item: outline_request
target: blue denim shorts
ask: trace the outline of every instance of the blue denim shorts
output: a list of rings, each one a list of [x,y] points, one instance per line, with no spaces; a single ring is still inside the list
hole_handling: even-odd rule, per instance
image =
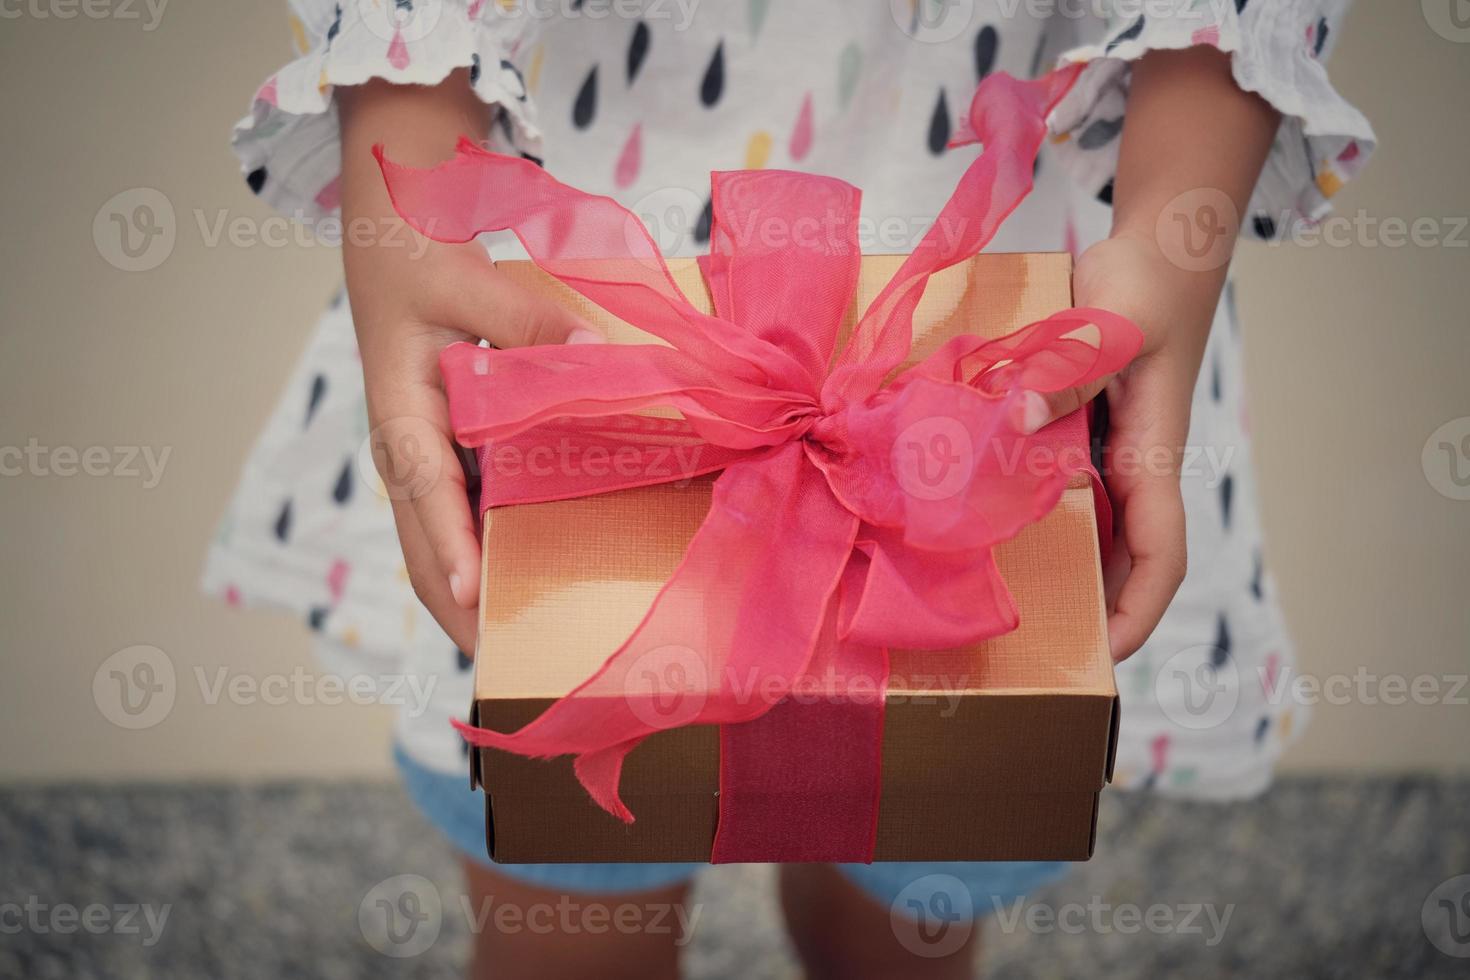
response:
[[[395,748],[395,759],[409,797],[426,818],[465,856],[508,877],[552,890],[588,894],[646,891],[684,882],[709,865],[693,863],[505,864],[490,861],[485,846],[485,807],[480,791],[470,788],[467,778],[435,772],[410,759],[400,748]],[[917,910],[939,906],[953,910],[966,910],[978,918],[1064,876],[1069,866],[1064,862],[907,863],[837,864],[838,869],[857,886],[881,905]]]

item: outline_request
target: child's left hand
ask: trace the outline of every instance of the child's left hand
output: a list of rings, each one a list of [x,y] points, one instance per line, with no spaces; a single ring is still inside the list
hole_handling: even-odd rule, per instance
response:
[[[1119,235],[1096,244],[1080,257],[1074,275],[1075,305],[1106,309],[1128,317],[1144,332],[1144,343],[1137,358],[1119,374],[1080,389],[1061,392],[1048,400],[1048,421],[1078,408],[1106,388],[1110,422],[1102,472],[1115,510],[1115,547],[1104,576],[1109,587],[1109,642],[1115,662],[1133,655],[1155,628],[1182,581],[1186,569],[1185,522],[1180,486],[1180,464],[1188,432],[1192,396],[1220,288],[1170,264],[1154,241]]]
[[[1107,309],[1132,319],[1145,335],[1138,358],[1111,379],[1049,397],[1048,412],[1028,421],[1047,421],[1076,409],[1107,388],[1110,426],[1103,475],[1116,509],[1116,546],[1105,574],[1110,608],[1109,639],[1115,662],[1133,655],[1157,626],[1183,579],[1186,567],[1185,524],[1180,472],[1196,380],[1240,225],[1280,120],[1274,109],[1258,96],[1240,89],[1234,80],[1230,55],[1208,45],[1150,52],[1134,64],[1113,195],[1113,232],[1081,255],[1074,271],[1074,298],[1077,306]],[[1205,235],[1212,256],[1201,268],[1195,244]]]

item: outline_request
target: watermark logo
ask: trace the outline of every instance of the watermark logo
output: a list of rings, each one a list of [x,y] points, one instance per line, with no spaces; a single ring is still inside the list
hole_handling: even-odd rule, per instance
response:
[[[659,255],[677,255],[696,244],[695,231],[701,219],[705,200],[693,190],[685,187],[670,186],[656,189],[640,198],[630,206],[629,211],[638,221],[629,223],[625,230],[625,238],[631,253],[655,268],[659,263]],[[648,251],[644,231],[658,247],[658,254],[644,255]]]
[[[173,447],[92,445],[84,447],[70,445],[48,446],[31,437],[25,445],[0,446],[0,477],[71,478],[79,475],[94,478],[110,477],[141,480],[142,489],[151,490],[160,484]]]
[[[1267,242],[1268,247],[1277,248],[1288,245],[1294,248],[1355,248],[1396,250],[1407,247],[1422,249],[1470,249],[1470,215],[1377,216],[1359,208],[1356,212],[1334,214],[1315,220],[1302,220],[1292,211],[1284,210],[1273,216],[1262,215],[1270,226],[1281,231]]]
[[[633,661],[624,677],[624,696],[630,710],[642,723],[659,730],[671,729],[693,723],[707,702],[709,674],[704,659],[692,648],[676,644],[658,646],[642,654]]]
[[[1470,0],[1421,0],[1421,6],[1424,18],[1431,29],[1442,38],[1457,43],[1470,43]]]
[[[1470,958],[1470,873],[1449,878],[1434,888],[1426,898],[1421,908],[1421,922],[1426,936],[1436,949],[1449,956],[1459,958]]]
[[[362,25],[373,34],[390,45],[388,56],[391,63],[400,58],[407,65],[408,52],[401,46],[423,40],[439,25],[443,11],[443,0],[357,0],[358,13]]]
[[[690,943],[702,911],[701,904],[620,902],[615,904],[599,901],[579,901],[565,893],[554,902],[516,903],[498,900],[493,896],[485,897],[476,908],[467,895],[459,896],[460,909],[473,936],[489,930],[508,935],[523,933],[570,936],[587,934],[652,935],[671,936],[675,946],[682,947]]]
[[[1234,660],[1217,647],[1206,644],[1186,648],[1173,655],[1161,665],[1154,682],[1155,697],[1165,715],[1174,723],[1186,729],[1199,730],[1214,728],[1229,719],[1238,705],[1241,692],[1241,679]]]
[[[1178,21],[1190,22],[1203,26],[1222,23],[1234,7],[1238,9],[1243,0],[1120,0],[996,0],[996,7],[1001,17],[1009,21],[1021,16],[1032,22],[1052,20],[1082,20],[1109,21],[1115,24],[1131,24],[1141,17],[1149,22]]]
[[[585,19],[591,21],[614,19],[670,23],[672,31],[681,32],[690,29],[702,0],[519,0],[514,3],[485,3],[480,15],[482,19],[491,17],[511,21],[524,17],[536,21]],[[765,14],[751,14],[759,18]]]
[[[513,479],[525,477],[543,479],[555,476],[601,479],[614,475],[627,478],[642,478],[685,486],[698,474],[704,447],[703,443],[673,444],[661,443],[652,439],[646,444],[603,445],[596,442],[585,443],[564,437],[544,442],[497,445],[481,459],[485,473],[497,478]],[[671,426],[669,430],[685,436],[681,429]]]
[[[1055,907],[1018,898],[1009,903],[994,895],[991,900],[997,924],[1002,932],[1009,934],[1022,929],[1030,934],[1044,935],[1058,932],[1071,935],[1080,935],[1085,933],[1134,935],[1145,932],[1157,935],[1200,936],[1207,948],[1215,947],[1222,941],[1235,907],[1232,903],[1222,907],[1206,903],[1188,903],[1176,906],[1157,903],[1142,907],[1133,903],[1112,904],[1094,895],[1086,903],[1070,902]]]
[[[126,272],[140,272],[152,270],[163,264],[172,254],[177,239],[177,222],[172,202],[160,191],[154,188],[140,187],[122,191],[107,200],[95,214],[92,227],[94,243],[100,255],[113,267]]]
[[[36,895],[30,895],[25,902],[0,902],[0,935],[17,935],[23,933],[38,935],[71,935],[80,931],[95,935],[141,936],[140,945],[145,948],[155,947],[161,938],[172,910],[171,902],[156,906],[150,903],[123,903],[111,905],[91,903],[81,907],[68,902],[54,903],[46,902]]]
[[[199,703],[210,708],[226,703],[242,707],[380,705],[400,707],[408,717],[418,717],[428,711],[439,677],[408,673],[358,674],[314,673],[299,665],[287,673],[253,675],[222,666],[210,670],[196,665],[191,672]],[[151,728],[166,720],[187,684],[181,685],[171,658],[156,646],[138,645],[113,653],[99,667],[93,677],[93,698],[101,714],[114,725],[131,730]]]
[[[1239,226],[1239,213],[1233,201],[1221,190],[1214,188],[1197,188],[1176,196],[1161,211],[1156,223],[1156,238],[1162,253],[1171,263],[1184,270],[1198,272],[1219,269],[1228,264],[1232,256],[1234,235]]]
[[[1337,673],[1327,675],[1297,674],[1290,666],[1280,672],[1268,665],[1259,669],[1259,679],[1266,703],[1276,706],[1286,703],[1304,706],[1324,705],[1338,707],[1352,704],[1369,706],[1462,707],[1470,706],[1466,691],[1470,683],[1470,674],[1376,674],[1360,664],[1351,674]]]
[[[426,419],[415,416],[402,416],[386,420],[374,428],[360,446],[357,456],[358,470],[365,483],[385,498],[391,500],[415,500],[433,489],[444,470],[444,436]]]
[[[889,0],[890,13],[895,24],[906,34],[917,41],[936,44],[953,40],[963,34],[974,21],[975,13],[975,0]]]
[[[409,958],[417,956],[428,950],[437,941],[443,924],[443,903],[437,887],[425,877],[415,874],[402,874],[387,879],[377,884],[366,893],[359,906],[358,922],[361,933],[370,946],[383,955],[395,958]]]
[[[93,218],[93,240],[98,253],[113,267],[128,273],[148,272],[161,266],[173,254],[180,234],[196,234],[202,248],[283,249],[339,248],[346,242],[354,246],[404,250],[413,261],[430,251],[436,220],[427,220],[422,235],[399,217],[381,218],[358,217],[345,221],[337,214],[312,215],[300,210],[291,215],[238,213],[228,208],[209,210],[197,207],[186,210],[182,226],[171,200],[158,189],[131,188],[114,195],[99,208]]]
[[[32,19],[69,21],[79,17],[90,20],[140,21],[143,33],[150,33],[157,29],[170,0],[0,0],[0,20]]]
[[[315,674],[298,665],[289,673],[274,673],[261,676],[234,672],[222,665],[211,673],[201,666],[195,666],[193,673],[202,704],[212,707],[223,702],[246,707],[261,705],[272,707],[290,705],[335,707],[346,704],[361,706],[380,705],[399,707],[407,717],[416,718],[428,710],[438,679],[437,673],[424,675],[403,673],[381,674],[359,673],[346,676],[334,673]]]
[[[106,719],[121,728],[135,730],[151,728],[162,722],[171,713],[177,694],[177,678],[172,660],[159,648],[146,645],[135,645],[115,652],[103,661],[94,674],[92,688],[94,703]]]
[[[1470,416],[1463,416],[1449,421],[1438,427],[1426,440],[1421,453],[1421,465],[1426,478],[1433,489],[1448,499],[1463,501],[1470,500]]]
[[[975,465],[975,453],[970,433],[959,420],[948,416],[935,416],[914,422],[899,433],[890,451],[890,462],[896,479],[905,492],[919,500],[936,501],[950,498],[963,491],[973,477]]]
[[[890,926],[899,943],[912,954],[926,958],[938,958],[951,955],[963,947],[973,932],[975,921],[973,899],[969,890],[957,877],[946,874],[930,874],[913,881],[900,892],[890,905]]]

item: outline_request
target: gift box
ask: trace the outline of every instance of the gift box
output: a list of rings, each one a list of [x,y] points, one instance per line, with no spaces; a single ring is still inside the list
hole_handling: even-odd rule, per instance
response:
[[[1077,473],[1050,512],[993,551],[1020,618],[1018,628],[973,646],[941,651],[891,649],[881,728],[881,772],[872,859],[880,861],[1086,860],[1093,852],[1099,794],[1110,779],[1118,724],[1118,704],[1107,643],[1093,487],[1089,475]],[[504,733],[518,730],[576,688],[632,633],[680,562],[710,508],[713,474],[570,499],[492,507],[484,513],[481,616],[470,724]],[[720,821],[721,733],[718,725],[686,725],[655,732],[628,755],[621,771],[621,797],[637,820],[621,821],[594,803],[575,775],[571,758],[536,759],[471,746],[471,780],[486,793],[487,850],[494,860],[508,863],[709,861]],[[915,312],[910,363],[917,363],[959,334],[997,337],[1070,306],[1071,258],[1064,254],[980,254],[931,276]],[[613,343],[661,343],[606,312],[529,262],[500,262],[499,271],[603,327]],[[899,268],[901,256],[864,256],[845,330]],[[681,291],[705,313],[713,307],[705,277],[695,261],[673,261],[668,268]],[[492,451],[481,458],[482,480],[496,480],[498,466],[526,466],[527,459],[498,460]]]

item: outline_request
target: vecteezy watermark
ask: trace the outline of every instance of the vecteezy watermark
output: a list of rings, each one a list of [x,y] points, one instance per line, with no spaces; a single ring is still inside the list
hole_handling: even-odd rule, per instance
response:
[[[936,44],[951,41],[967,31],[975,20],[975,0],[889,0],[890,13],[894,22],[904,33],[918,41]]]
[[[1154,677],[1154,695],[1166,717],[1181,727],[1193,730],[1215,729],[1235,717],[1247,685],[1260,694],[1251,703],[1276,709],[1285,705],[1337,707],[1351,705],[1398,707],[1470,706],[1470,674],[1418,674],[1378,673],[1360,665],[1354,671],[1320,675],[1296,672],[1290,665],[1282,667],[1274,657],[1251,671],[1242,672],[1228,651],[1208,643],[1183,649],[1162,663]]]
[[[1222,941],[1235,907],[1233,903],[1222,907],[1207,903],[1185,903],[1177,905],[1158,903],[1142,906],[1132,903],[1111,903],[1093,895],[1086,903],[1070,902],[1058,906],[1028,901],[1023,897],[1008,902],[997,896],[991,898],[995,922],[1001,931],[1008,934],[1021,930],[1033,934],[1111,934],[1134,935],[1145,932],[1157,935],[1185,935],[1202,937],[1204,945],[1212,948]]]
[[[364,896],[359,905],[358,923],[361,933],[370,946],[383,955],[396,958],[410,958],[429,950],[437,939],[443,926],[443,903],[438,888],[427,878],[414,874],[404,874],[389,878],[373,886]]]
[[[639,446],[625,444],[614,447],[595,444],[582,445],[567,437],[548,442],[528,445],[502,444],[494,447],[484,458],[484,469],[494,476],[505,478],[521,477],[546,478],[553,476],[602,478],[612,476],[685,485],[699,473],[704,444]]]
[[[217,209],[210,213],[196,207],[192,212],[201,243],[208,249],[225,245],[242,249],[260,247],[273,249],[292,248],[339,247],[344,243],[359,247],[403,249],[411,260],[421,258],[432,245],[431,239],[418,233],[405,221],[399,217],[381,218],[360,216],[344,222],[337,214],[309,217],[301,213],[291,216],[276,214],[260,217],[249,215],[231,215],[228,209]],[[425,222],[426,230],[432,231],[435,221],[431,218]]]
[[[1021,475],[1044,478],[1085,469],[1092,459],[1088,447],[1079,446],[1057,447],[1016,438],[992,437],[978,441],[964,421],[954,416],[938,415],[920,418],[899,431],[889,447],[889,469],[902,491],[918,500],[932,502],[949,499],[966,491],[982,466],[987,474],[1003,478]],[[1179,447],[1104,446],[1098,471],[1106,477],[1173,476],[1207,490],[1216,489],[1230,472],[1237,448],[1233,445],[1187,445]]]
[[[379,705],[401,707],[409,717],[419,717],[427,710],[438,680],[435,674],[422,675],[405,673],[340,675],[312,673],[299,666],[287,673],[272,673],[259,676],[235,671],[222,666],[210,671],[197,665],[192,672],[203,704],[211,706],[224,702],[240,706],[263,705],[273,707],[288,705],[314,706]]]
[[[952,498],[964,490],[973,478],[976,460],[973,439],[968,429],[957,419],[945,415],[921,419],[904,428],[895,439],[890,452],[890,465],[897,481],[904,492],[918,500],[930,502]]]
[[[1154,22],[1174,20],[1197,22],[1201,27],[1221,23],[1234,0],[996,0],[993,6],[986,4],[986,19],[1008,21],[1024,18],[1030,23],[1046,21],[1090,19],[1125,24],[1142,17]],[[976,23],[976,0],[889,0],[890,13],[894,22],[904,33],[920,42],[937,44],[953,40],[965,33]]]
[[[423,40],[438,26],[442,19],[444,0],[356,0],[355,4],[360,22],[371,33],[394,48]],[[390,61],[395,57],[395,51],[389,50]],[[403,55],[406,64],[407,53],[405,48]]]
[[[1284,244],[1302,248],[1376,248],[1397,249],[1405,247],[1463,249],[1470,248],[1470,216],[1459,215],[1406,217],[1398,216],[1374,216],[1362,208],[1350,214],[1334,214],[1315,221],[1294,220],[1293,212],[1285,211],[1275,216],[1272,226],[1286,232],[1268,241],[1269,247],[1279,247]]]
[[[1446,421],[1429,435],[1421,451],[1421,465],[1427,481],[1436,492],[1449,499],[1463,501],[1470,500],[1470,415]]]
[[[552,478],[583,479],[595,484],[610,478],[639,483],[665,483],[683,487],[703,471],[704,443],[692,440],[681,421],[642,417],[625,427],[619,420],[610,420],[600,435],[614,437],[604,441],[598,438],[580,439],[568,435],[539,438],[523,436],[513,441],[496,444],[483,454],[461,456],[450,448],[446,438],[427,418],[402,416],[379,423],[358,448],[357,465],[362,479],[379,494],[390,500],[414,500],[432,491],[440,478],[462,465],[469,474],[506,480],[533,481]],[[494,351],[484,348],[474,369],[489,374]]]
[[[146,645],[135,645],[115,652],[103,661],[95,671],[92,686],[94,702],[104,718],[121,728],[133,730],[151,728],[164,720],[172,710],[177,694],[177,677],[172,660],[159,648]]]
[[[939,873],[922,876],[903,888],[890,904],[890,928],[900,944],[912,954],[926,958],[940,958],[954,954],[964,947],[975,929],[975,913],[973,897],[967,886],[954,875]]]
[[[700,904],[598,900],[594,898],[563,895],[554,902],[517,903],[489,896],[476,903],[469,895],[460,894],[447,906],[435,883],[418,874],[402,874],[387,879],[371,887],[359,904],[358,924],[364,938],[376,951],[393,958],[410,958],[424,953],[438,940],[449,914],[460,914],[472,936],[491,931],[505,935],[529,933],[535,935],[668,935],[678,947],[689,944],[703,910]]]
[[[1397,673],[1379,674],[1359,665],[1352,673],[1321,675],[1298,673],[1288,667],[1273,674],[1263,667],[1258,677],[1268,705],[1278,706],[1285,703],[1308,706],[1323,704],[1330,706],[1361,705],[1367,706],[1470,707],[1470,674],[1420,674],[1411,676]]]
[[[664,21],[670,22],[672,31],[682,32],[690,27],[702,0],[520,0],[515,3],[494,3],[485,5],[481,16],[509,20],[525,17],[536,21],[585,19],[594,21],[612,19],[659,22]]]
[[[110,477],[141,480],[143,489],[150,490],[158,486],[172,451],[172,447],[134,446],[44,446],[33,436],[24,446],[0,446],[0,477],[69,478],[80,476],[95,478]]]
[[[865,252],[910,252],[938,224],[939,236],[949,248],[962,238],[970,220],[964,217],[939,219],[936,215],[858,215],[854,220],[849,210],[835,206],[825,213],[807,214],[794,218],[787,214],[752,209],[721,225],[720,235],[738,249],[762,251],[793,248],[823,254],[860,249]],[[625,229],[625,238],[632,254],[651,263],[658,261],[646,247],[645,231],[663,255],[686,254],[702,244],[709,231],[705,196],[690,187],[669,186],[651,191],[627,207],[634,219]]]
[[[1242,6],[1235,0],[996,0],[996,6],[1003,18],[1012,19],[1019,14],[1031,20],[1054,18],[1077,20],[1086,18],[1101,21],[1106,20],[1119,24],[1129,24],[1141,16],[1150,21],[1182,20],[1199,22],[1203,25],[1218,24],[1224,20],[1231,7]]]
[[[1458,43],[1470,43],[1470,0],[1421,0],[1421,8],[1426,22],[1433,31],[1444,39]]]
[[[403,249],[412,260],[422,257],[432,245],[430,238],[418,233],[399,217],[377,218],[362,216],[344,222],[339,215],[309,216],[302,211],[290,216],[277,214],[262,216],[232,213],[229,209],[194,208],[189,213],[201,247],[264,248],[268,249],[338,247],[344,244]],[[139,187],[121,191],[105,201],[94,216],[92,229],[94,244],[101,258],[123,272],[147,272],[162,266],[175,251],[181,228],[172,200],[157,188]],[[425,229],[431,232],[434,222],[429,220]]]
[[[639,655],[629,666],[623,678],[623,698],[632,714],[651,728],[663,730],[684,726],[695,720],[706,704],[710,693],[709,674],[705,658],[692,648],[679,644],[665,644],[653,648]]]
[[[71,21],[75,19],[133,21],[140,22],[142,32],[153,32],[158,26],[170,0],[0,0],[0,20],[15,20],[22,19]]]
[[[225,703],[241,706],[301,706],[382,705],[401,707],[411,717],[418,717],[427,710],[438,681],[437,675],[398,673],[341,675],[332,673],[313,673],[299,666],[286,673],[251,674],[223,666],[210,670],[198,665],[192,669],[193,689],[202,705],[213,706]],[[156,646],[136,645],[118,651],[102,661],[93,676],[93,700],[102,716],[119,727],[132,730],[147,729],[162,723],[175,708],[181,687],[173,660]]]
[[[794,677],[754,666],[742,668],[726,665],[711,669],[708,656],[682,644],[664,644],[638,655],[621,674],[622,695],[632,713],[651,728],[662,730],[691,724],[713,696],[738,705],[764,705],[769,708],[786,701],[798,704],[870,704],[880,700],[889,705],[904,703],[922,706],[939,706],[938,717],[949,718],[956,715],[970,676],[926,673],[890,674],[882,690],[875,678],[842,674],[829,667]]]
[[[53,903],[43,901],[38,895],[29,895],[24,902],[14,901],[0,902],[0,935],[18,935],[22,933],[68,935],[84,932],[94,935],[141,936],[141,945],[146,948],[154,947],[161,939],[172,909],[172,904],[130,903],[109,904],[89,903],[81,906],[65,902]]]
[[[1232,199],[1219,188],[1194,188],[1176,196],[1161,211],[1156,221],[1156,240],[1162,253],[1169,262],[1186,271],[1200,272],[1221,269],[1231,261],[1234,240],[1240,224],[1239,212]]]
[[[459,896],[459,903],[473,934],[489,930],[502,934],[567,935],[669,935],[677,947],[691,942],[703,905],[659,902],[602,902],[563,895],[555,902],[514,903],[487,897],[476,905],[466,896]]]
[[[1428,939],[1440,952],[1455,958],[1470,958],[1470,874],[1462,874],[1443,881],[1426,896],[1421,908],[1421,924]]]
[[[127,272],[143,272],[157,268],[173,253],[177,235],[177,225],[173,205],[163,193],[154,188],[140,187],[121,191],[104,202],[94,216],[92,230],[94,243],[100,255],[115,268]]]
[[[449,451],[445,435],[426,419],[418,416],[400,416],[385,420],[375,426],[359,447],[357,455],[357,468],[365,483],[386,499],[403,501],[416,499],[431,491],[450,466],[458,466],[458,458],[446,460]]]
[[[1211,729],[1224,723],[1234,714],[1241,696],[1241,677],[1234,660],[1223,650],[1208,643],[1184,648],[1166,660],[1160,667],[1154,678],[1155,698],[1166,717],[1181,727],[1193,730]]]

